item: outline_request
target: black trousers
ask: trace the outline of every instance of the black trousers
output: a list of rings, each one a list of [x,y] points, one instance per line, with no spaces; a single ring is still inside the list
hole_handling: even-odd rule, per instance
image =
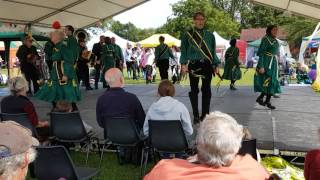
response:
[[[86,88],[89,88],[90,87],[89,76],[89,67],[86,65],[81,65],[83,64],[79,65],[78,63],[77,70],[78,81],[80,84],[81,79],[85,84]]]
[[[34,95],[39,89],[39,83],[38,85],[39,75],[38,70],[35,68],[31,68],[33,69],[23,70],[21,68],[21,70],[25,77],[28,83],[29,89],[29,93],[33,92],[32,91],[31,86],[31,81],[33,85]]]
[[[209,114],[210,109],[211,95],[211,83],[213,71],[213,68],[211,64],[212,63],[207,60],[199,60],[195,61],[191,61],[188,66],[190,83],[191,91],[189,92],[189,96],[191,103],[193,111],[194,118],[199,118],[198,103],[199,83],[200,77],[202,80],[201,90],[202,94],[202,113],[201,118],[205,118],[205,115]]]
[[[161,80],[168,79],[168,75],[169,63],[169,59],[160,59],[159,61],[158,59],[157,65],[159,68],[159,69]]]
[[[98,84],[100,80],[100,76],[101,72],[100,73],[101,69],[101,65],[98,65],[98,64],[94,66],[95,70],[94,79],[95,77],[95,88],[97,89],[98,88]]]

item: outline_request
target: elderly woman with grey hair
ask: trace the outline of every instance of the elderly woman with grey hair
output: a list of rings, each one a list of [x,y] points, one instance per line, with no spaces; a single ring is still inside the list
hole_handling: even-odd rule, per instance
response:
[[[0,180],[24,180],[26,176],[28,168],[29,163],[30,163],[35,159],[36,153],[34,146],[38,146],[39,142],[31,136],[31,131],[14,122],[10,121],[0,122]]]
[[[200,125],[197,136],[197,146],[198,154],[195,156],[186,160],[179,159],[165,160],[161,160],[143,180],[195,180],[193,179],[202,180],[261,180],[265,180],[269,178],[269,173],[255,160],[249,155],[242,156],[237,154],[240,148],[243,137],[243,127],[237,123],[235,119],[225,113],[217,112],[213,112],[206,116],[204,120]]]

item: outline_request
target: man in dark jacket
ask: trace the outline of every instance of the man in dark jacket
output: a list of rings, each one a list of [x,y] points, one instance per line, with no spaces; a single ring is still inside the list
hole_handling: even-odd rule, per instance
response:
[[[38,55],[36,47],[32,45],[32,39],[30,36],[26,36],[23,41],[23,45],[20,46],[16,54],[20,62],[21,71],[25,77],[28,82],[29,86],[29,90],[28,94],[31,94],[31,81],[32,81],[34,93],[38,92],[39,86],[38,82],[40,73],[36,67],[36,60],[40,59],[40,56]]]
[[[95,56],[96,57],[92,63],[94,64],[95,72],[95,89],[98,89],[98,83],[100,79],[101,63],[101,59],[102,47],[105,43],[105,36],[101,35],[103,36],[100,36],[100,40],[99,42],[94,44],[93,47],[92,51]]]

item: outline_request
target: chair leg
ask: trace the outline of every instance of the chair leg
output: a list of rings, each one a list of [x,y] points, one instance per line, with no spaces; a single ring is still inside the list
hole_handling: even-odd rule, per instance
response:
[[[145,160],[144,155],[144,148],[142,148],[141,158],[140,167],[140,173],[141,179],[143,176],[143,172],[144,158]]]
[[[89,155],[90,147],[91,143],[90,142],[86,144],[87,148],[86,157],[86,163],[85,163],[87,166]]]
[[[105,148],[106,144],[103,144],[103,146],[100,156],[99,169],[101,167],[102,159],[103,159],[103,155]]]
[[[143,177],[145,174],[148,161],[149,153],[149,148],[147,148],[145,162],[144,161],[143,173]]]

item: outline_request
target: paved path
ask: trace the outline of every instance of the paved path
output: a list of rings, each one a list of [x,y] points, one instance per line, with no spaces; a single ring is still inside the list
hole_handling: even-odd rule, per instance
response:
[[[230,114],[240,123],[248,127],[255,138],[257,138],[259,148],[272,150],[274,147],[281,150],[300,151],[306,151],[319,146],[318,140],[317,129],[320,125],[320,96],[315,93],[308,87],[284,87],[283,93],[279,99],[271,100],[278,110],[271,111],[256,104],[255,100],[258,94],[254,94],[251,87],[239,87],[239,91],[230,91],[225,87],[221,87],[217,94],[215,87],[212,89],[213,95],[211,103],[211,111],[218,110]],[[83,101],[79,103],[79,107],[82,117],[88,124],[92,125],[100,137],[102,137],[102,129],[98,127],[96,122],[95,107],[97,98],[105,91],[101,89],[92,91],[82,91],[83,97]],[[157,89],[157,85],[128,85],[125,89],[130,92],[135,93],[139,98],[146,112],[150,105],[158,98],[156,94]],[[189,86],[176,86],[176,98],[183,102],[192,113],[191,106],[187,95],[189,90]],[[32,99],[35,105],[40,118],[44,119],[48,119],[47,114],[52,106],[48,103]],[[0,89],[0,97],[8,94],[8,89]]]

